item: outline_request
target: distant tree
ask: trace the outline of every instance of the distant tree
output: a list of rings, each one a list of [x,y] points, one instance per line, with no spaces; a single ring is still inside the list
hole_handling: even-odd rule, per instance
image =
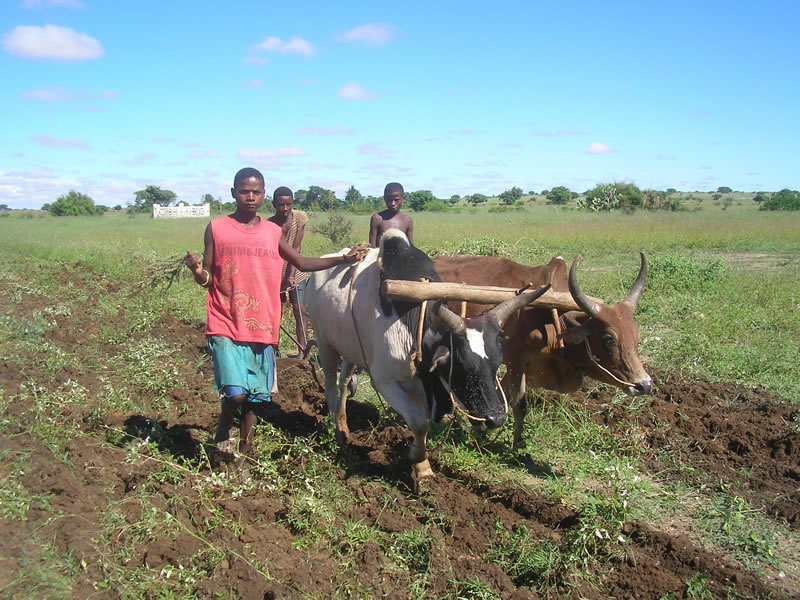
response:
[[[406,203],[413,211],[421,211],[425,210],[425,205],[429,202],[435,201],[437,199],[430,190],[419,190],[404,194],[406,198]]]
[[[356,214],[368,214],[382,210],[385,206],[382,197],[368,196],[364,197],[358,190],[351,186],[345,197],[345,202],[348,212]]]
[[[800,192],[788,189],[783,189],[778,192],[772,194],[770,198],[761,203],[759,210],[790,210],[788,211],[800,210]]]
[[[122,210],[122,206],[120,204],[113,206],[113,210],[117,211],[121,211]]]
[[[566,186],[556,186],[550,190],[546,196],[547,199],[550,204],[562,205],[567,203],[572,197],[572,193]]]
[[[549,189],[543,189],[540,193],[541,196],[546,197],[549,195],[550,191]]]
[[[712,193],[712,198],[714,201],[718,201],[721,199],[722,195],[721,193],[714,193],[713,195]]]
[[[41,210],[45,211],[49,211],[51,206],[51,204],[50,203],[46,203],[42,205]]]
[[[502,192],[498,197],[501,202],[506,205],[513,205],[518,200],[522,197],[523,193],[521,188],[515,186],[508,190]]]
[[[597,187],[586,192],[583,197],[579,198],[576,204],[579,209],[590,210],[596,212],[610,210],[619,207],[619,200],[615,186],[611,185],[598,185]]]
[[[733,190],[729,187],[725,186],[722,186],[717,188],[717,192],[721,194],[727,194],[732,193]]]
[[[308,190],[304,189],[299,189],[294,192],[294,203],[304,208],[308,208],[306,205],[306,201]]]
[[[199,202],[195,205],[200,206],[207,204],[212,205],[215,201],[215,200],[212,194],[207,193],[203,195],[202,195]]]
[[[677,189],[675,188],[668,188],[667,190],[667,194],[672,194],[677,193]]]
[[[461,199],[461,197],[457,194],[455,194],[450,197],[449,202],[450,205],[454,205],[458,203]]]
[[[323,211],[331,210],[337,208],[337,201],[334,191],[318,186],[310,186],[304,200],[303,208],[308,208],[317,209]]]
[[[72,190],[65,195],[61,196],[54,202],[50,205],[49,212],[56,216],[103,215],[103,209],[95,205],[93,200],[87,195]]]
[[[632,211],[642,206],[643,202],[643,196],[641,191],[635,184],[617,183],[612,184],[599,184],[593,189],[586,192],[584,196],[578,203],[579,207],[597,211],[602,210],[609,210],[619,207],[626,211]]]
[[[529,190],[528,193],[529,196],[533,196],[536,195],[536,192],[532,190]]]
[[[345,195],[344,202],[348,205],[359,204],[362,202],[363,198],[362,194],[352,185],[348,189]]]
[[[763,192],[757,192],[754,197],[753,201],[759,204],[763,203],[764,202],[768,199],[768,196]]]
[[[145,213],[152,212],[153,203],[162,206],[167,206],[176,200],[177,196],[174,191],[163,189],[157,186],[149,185],[142,190],[136,191],[134,204],[129,207],[128,213]]]
[[[484,195],[479,193],[475,193],[467,197],[467,201],[475,206],[488,202],[488,197]]]

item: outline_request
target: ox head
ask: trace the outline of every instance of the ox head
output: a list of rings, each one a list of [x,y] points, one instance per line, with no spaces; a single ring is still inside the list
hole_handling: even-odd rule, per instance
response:
[[[427,330],[423,343],[423,359],[427,370],[428,386],[433,389],[434,399],[439,407],[434,412],[442,412],[442,405],[448,405],[451,397],[479,430],[492,429],[500,426],[505,422],[508,405],[496,381],[496,372],[503,359],[501,345],[504,338],[502,328],[508,318],[518,310],[531,303],[549,289],[549,284],[535,291],[521,294],[502,303],[480,316],[469,318],[463,318],[448,309],[445,302],[439,302],[435,309],[435,320]]]
[[[638,352],[639,329],[633,315],[646,283],[647,265],[644,254],[640,252],[641,264],[637,278],[625,299],[615,305],[602,305],[596,303],[585,295],[578,284],[576,273],[580,257],[576,258],[571,267],[568,282],[571,295],[584,314],[570,317],[568,312],[567,320],[573,325],[564,335],[567,357],[573,365],[580,368],[596,379],[615,386],[632,396],[652,393],[652,381],[642,365]]]

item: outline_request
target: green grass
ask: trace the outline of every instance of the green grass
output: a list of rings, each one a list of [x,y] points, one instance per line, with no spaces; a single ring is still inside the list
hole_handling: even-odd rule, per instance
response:
[[[295,537],[294,548],[307,554],[325,547],[341,572],[353,574],[336,598],[369,597],[373,592],[357,582],[358,552],[374,542],[386,557],[385,576],[412,598],[429,598],[438,538],[453,528],[424,499],[412,502],[382,480],[353,477],[370,496],[381,499],[382,511],[420,526],[401,532],[384,531],[362,520],[341,517],[364,501],[334,474],[342,465],[330,430],[323,435],[295,438],[267,423],[257,426],[250,481],[243,483],[223,469],[212,468],[208,454],[189,460],[172,456],[160,416],[173,410],[167,391],[181,383],[174,369],[176,347],[157,333],[165,311],[191,323],[205,321],[204,291],[188,279],[177,280],[168,291],[136,287],[159,260],[200,248],[205,221],[167,221],[107,215],[101,218],[8,218],[0,221],[0,281],[6,290],[6,309],[0,309],[0,359],[13,362],[20,371],[20,389],[0,390],[0,436],[30,439],[29,450],[4,450],[0,457],[0,504],[3,518],[22,524],[32,508],[51,513],[51,496],[31,493],[23,484],[32,448],[48,448],[53,460],[76,470],[70,440],[89,435],[98,448],[118,453],[120,462],[144,473],[134,493],[108,507],[92,542],[98,569],[91,584],[99,597],[112,592],[121,597],[186,598],[196,597],[197,583],[233,556],[220,540],[239,537],[243,526],[220,503],[250,493],[278,495],[284,505],[281,521]],[[800,341],[800,215],[759,213],[743,201],[724,212],[707,200],[701,212],[593,215],[534,202],[521,211],[490,213],[485,208],[450,214],[414,214],[416,244],[430,251],[498,253],[534,265],[561,254],[569,261],[582,254],[579,276],[583,290],[613,303],[624,297],[637,273],[640,249],[648,256],[651,274],[637,313],[646,364],[685,375],[768,387],[788,403],[800,403],[800,381],[795,371]],[[480,553],[502,567],[510,578],[548,598],[578,579],[588,579],[625,550],[624,522],[639,520],[657,525],[681,515],[698,544],[719,550],[749,568],[765,573],[780,569],[798,535],[726,489],[705,489],[675,456],[675,470],[686,469],[689,483],[666,485],[643,475],[641,440],[633,428],[610,431],[567,396],[535,395],[523,431],[529,447],[512,455],[510,425],[478,443],[460,420],[435,425],[429,442],[438,448],[437,463],[454,476],[536,494],[564,504],[581,517],[562,542],[537,538],[525,527],[510,528],[500,521]],[[34,535],[26,539],[15,577],[2,593],[18,597],[71,597],[71,585],[89,572],[81,557],[64,551],[49,540]],[[151,539],[175,540],[188,534],[200,548],[176,565],[152,568],[131,562],[140,545]],[[83,317],[106,324],[97,338],[84,340],[80,347],[44,339],[59,318]],[[487,581],[453,576],[440,598],[499,598]],[[76,383],[44,385],[71,366],[98,374],[100,400]],[[104,424],[113,412],[145,415],[153,426],[134,433]],[[377,403],[381,428],[398,417],[375,397],[364,374],[356,400]],[[687,579],[679,597],[708,598],[708,578],[700,572]],[[236,555],[267,579],[277,577],[254,549],[245,548]],[[328,240],[308,230],[303,253],[314,256],[334,250]],[[635,417],[642,404],[615,396],[614,408]],[[353,217],[355,241],[366,239],[369,215]],[[87,285],[60,285],[62,273]],[[101,298],[95,298],[100,281],[112,284]],[[176,514],[191,514],[190,527],[172,516]],[[112,385],[102,378],[111,373],[125,383]],[[326,215],[311,214],[312,226]],[[163,488],[183,491],[165,497]],[[294,334],[290,316],[283,324]],[[284,340],[281,350],[294,351]]]

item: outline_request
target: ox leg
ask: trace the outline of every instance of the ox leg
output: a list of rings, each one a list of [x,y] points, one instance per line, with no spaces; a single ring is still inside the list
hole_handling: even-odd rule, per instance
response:
[[[349,385],[355,369],[355,365],[343,359],[342,362],[339,375],[338,396],[338,407],[335,416],[335,423],[338,443],[343,444],[349,435],[349,428],[347,423],[346,410],[346,406],[349,393]],[[340,435],[343,439],[339,439]]]
[[[330,416],[333,422],[337,443],[343,445],[349,436],[349,432],[345,419],[341,423],[339,418],[340,410],[340,394],[337,383],[337,376],[339,372],[339,364],[340,356],[336,350],[329,344],[323,340],[318,340],[318,355],[320,364],[324,374],[324,380],[325,393]],[[344,413],[344,408],[340,411]]]
[[[528,404],[526,394],[526,381],[524,372],[520,372],[509,368],[507,372],[503,378],[501,384],[510,402],[514,418],[514,429],[513,434],[512,449],[516,450],[525,446],[522,434],[523,432],[524,419],[528,409]]]
[[[375,387],[389,405],[403,417],[413,436],[413,441],[409,451],[409,458],[413,465],[412,476],[415,487],[415,491],[419,491],[419,482],[434,475],[426,454],[427,435],[429,426],[429,416],[421,407],[426,405],[425,393],[422,384],[419,380],[415,379],[406,385],[402,385],[396,382],[386,383],[375,381]]]

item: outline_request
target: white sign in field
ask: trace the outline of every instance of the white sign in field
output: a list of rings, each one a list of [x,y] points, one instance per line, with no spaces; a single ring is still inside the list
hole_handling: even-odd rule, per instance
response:
[[[208,203],[198,206],[187,206],[184,202],[177,205],[164,207],[157,204],[153,204],[153,218],[172,218],[195,217],[210,217],[210,204]]]

